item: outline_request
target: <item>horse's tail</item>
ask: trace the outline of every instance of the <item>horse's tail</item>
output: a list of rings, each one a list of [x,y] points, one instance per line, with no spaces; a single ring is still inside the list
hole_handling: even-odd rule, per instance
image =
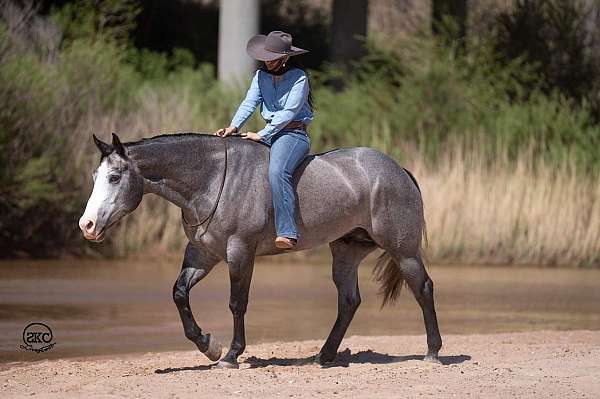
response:
[[[388,304],[394,304],[400,293],[404,281],[404,277],[401,270],[389,253],[385,250],[378,258],[373,272],[375,280],[381,284],[380,293],[383,298],[381,308]],[[421,233],[423,238],[419,252],[420,257],[424,257],[424,250],[423,241],[425,244],[425,248],[428,244],[426,226],[423,212],[423,216]],[[420,193],[422,193],[415,178],[408,170],[404,169],[413,182]]]
[[[383,308],[386,304],[393,304],[399,296],[404,281],[404,277],[399,266],[395,262],[389,253],[386,251],[379,256],[375,267],[373,271],[374,279],[380,283],[381,285],[379,293],[383,298],[381,307]]]

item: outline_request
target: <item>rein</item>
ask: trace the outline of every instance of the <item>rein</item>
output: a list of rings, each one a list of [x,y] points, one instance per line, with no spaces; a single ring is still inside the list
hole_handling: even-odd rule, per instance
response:
[[[190,224],[186,219],[182,208],[182,219],[184,223],[188,226],[192,227],[196,227],[200,226],[205,223],[207,223],[203,231],[200,235],[196,235],[197,240],[206,233],[214,215],[218,206],[225,182],[227,173],[228,158],[228,154],[227,139],[225,138],[223,139],[224,149],[224,161],[225,165],[224,168],[221,182],[216,200],[210,213],[201,221],[195,224]]]

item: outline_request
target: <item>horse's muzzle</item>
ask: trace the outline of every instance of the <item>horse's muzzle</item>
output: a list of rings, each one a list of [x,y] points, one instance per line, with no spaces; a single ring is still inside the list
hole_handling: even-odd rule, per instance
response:
[[[95,242],[101,242],[104,238],[106,229],[102,229],[100,232],[96,231],[97,224],[91,219],[82,217],[79,222],[79,227],[81,230],[85,239]]]

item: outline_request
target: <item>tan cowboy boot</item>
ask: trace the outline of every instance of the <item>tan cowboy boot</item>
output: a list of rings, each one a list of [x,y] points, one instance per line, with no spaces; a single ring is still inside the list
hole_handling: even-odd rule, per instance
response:
[[[275,240],[275,246],[280,249],[293,249],[296,244],[296,240],[285,237],[282,237],[278,236]]]

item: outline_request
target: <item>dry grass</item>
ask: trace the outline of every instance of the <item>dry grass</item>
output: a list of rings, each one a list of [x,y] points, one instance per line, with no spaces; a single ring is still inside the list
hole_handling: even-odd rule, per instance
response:
[[[487,166],[482,156],[466,156],[457,150],[453,157],[448,156],[432,169],[417,160],[412,166],[423,190],[430,245],[428,252],[431,259],[437,262],[446,261],[583,266],[599,265],[600,259],[600,182],[595,179],[580,176],[572,167],[565,166],[559,169],[543,164],[531,165],[527,157],[522,157],[517,163],[499,160]]]

